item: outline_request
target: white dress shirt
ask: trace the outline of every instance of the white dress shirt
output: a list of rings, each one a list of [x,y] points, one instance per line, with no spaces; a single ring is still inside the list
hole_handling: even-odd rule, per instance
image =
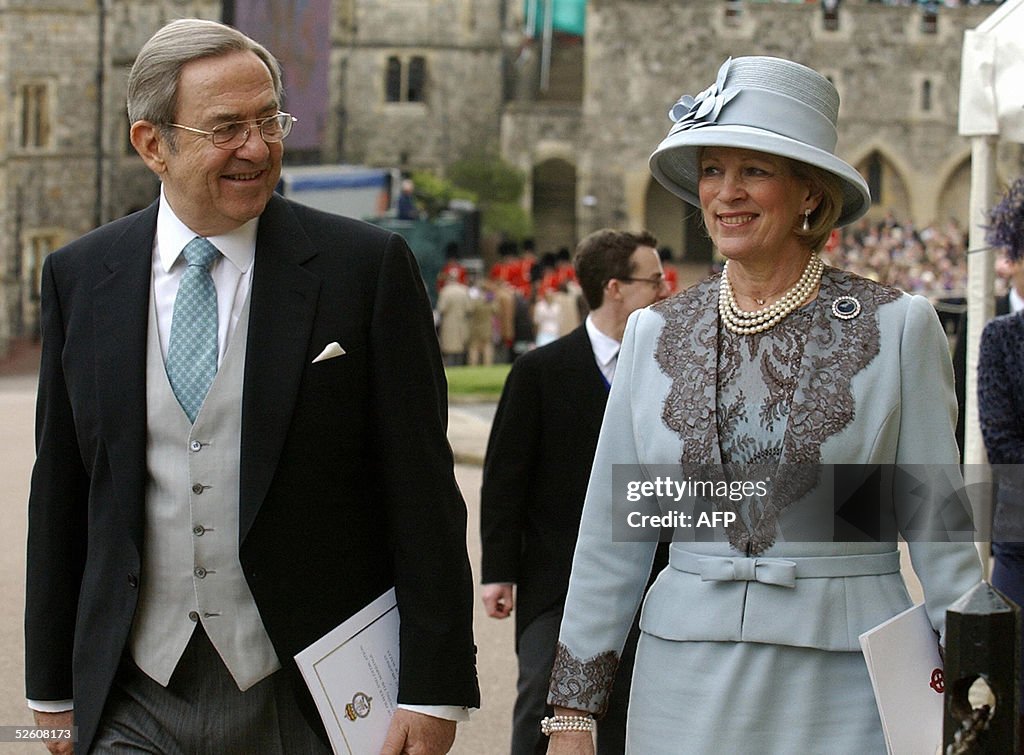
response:
[[[1017,291],[1015,287],[1011,284],[1008,298],[1010,313],[1017,313],[1024,309],[1024,299]]]
[[[588,314],[585,321],[586,330],[590,340],[595,359],[600,370],[610,385],[614,377],[617,363],[617,358],[621,344],[620,342],[600,331],[594,322],[592,316]]]
[[[258,219],[254,218],[230,233],[206,238],[223,254],[209,268],[217,294],[218,312],[218,366],[222,360],[237,323],[251,285]],[[182,276],[187,264],[182,253],[185,246],[197,236],[175,215],[161,190],[160,203],[153,254],[153,293],[162,353],[166,362],[175,299]]]

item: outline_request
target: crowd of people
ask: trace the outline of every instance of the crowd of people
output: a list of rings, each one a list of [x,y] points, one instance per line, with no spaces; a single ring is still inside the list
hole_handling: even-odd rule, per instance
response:
[[[881,221],[871,222],[867,220],[833,233],[822,252],[823,259],[830,264],[849,270],[869,279],[904,291],[937,299],[962,296],[966,286],[967,272],[966,257],[967,235],[955,219],[919,228],[909,221],[901,221],[890,210]]]
[[[584,321],[589,309],[574,267],[571,252],[565,247],[537,255],[532,238],[520,243],[505,241],[499,245],[499,259],[486,271],[459,260],[457,245],[451,243],[446,251],[446,261],[436,280],[438,294],[435,315],[444,360],[447,366],[505,364],[533,348],[545,345],[573,331]],[[658,250],[669,295],[678,291],[678,271],[672,261],[672,249],[663,246]]]
[[[483,269],[469,269],[458,260],[453,250],[449,250],[448,260],[438,276],[436,316],[443,357],[447,365],[488,365],[497,362],[508,362],[536,346],[549,343],[577,328],[587,311],[575,274],[568,249],[537,256],[531,241],[526,240],[521,247],[514,242],[504,242],[500,247],[500,258],[485,275]]]

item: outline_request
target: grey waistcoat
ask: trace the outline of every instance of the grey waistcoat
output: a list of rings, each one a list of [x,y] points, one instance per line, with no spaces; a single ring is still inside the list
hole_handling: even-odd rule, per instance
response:
[[[249,306],[247,301],[218,372],[193,426],[170,388],[160,347],[155,308],[151,308],[147,352],[147,483],[140,597],[129,641],[134,662],[154,680],[166,686],[198,622],[202,625],[241,690],[247,689],[281,667],[239,563],[239,482],[242,392]]]

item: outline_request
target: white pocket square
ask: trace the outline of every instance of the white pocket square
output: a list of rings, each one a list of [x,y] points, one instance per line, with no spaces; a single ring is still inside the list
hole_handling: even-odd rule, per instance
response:
[[[315,363],[323,361],[344,355],[347,352],[336,342],[330,342],[323,350],[312,362]]]

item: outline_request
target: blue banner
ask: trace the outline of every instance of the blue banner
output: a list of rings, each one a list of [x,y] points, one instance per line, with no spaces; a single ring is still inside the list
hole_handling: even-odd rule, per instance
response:
[[[552,30],[579,36],[584,36],[586,9],[586,0],[524,0],[524,15],[529,33],[536,37],[543,34],[547,9],[551,9]]]

